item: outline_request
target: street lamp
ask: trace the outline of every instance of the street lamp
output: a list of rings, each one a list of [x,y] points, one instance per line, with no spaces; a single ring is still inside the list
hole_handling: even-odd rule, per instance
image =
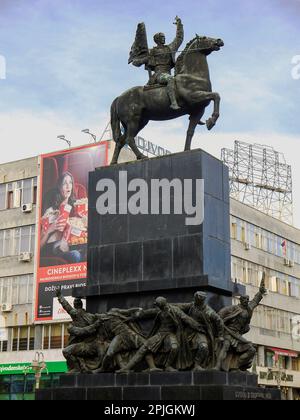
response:
[[[95,134],[91,133],[89,129],[85,129],[81,131],[84,133],[90,135],[93,139],[95,143],[97,142],[97,138]]]
[[[288,378],[286,369],[284,369],[278,359],[275,363],[275,366],[268,368],[267,377],[267,381],[273,381],[275,380],[277,384],[277,388],[284,393],[286,398],[287,398],[288,394],[288,390],[287,381]]]
[[[48,376],[48,371],[47,366],[44,360],[44,354],[41,352],[36,352],[35,357],[31,365],[26,368],[25,369],[25,376],[29,371],[33,370],[35,375],[36,389],[37,391],[40,387],[40,381],[42,373],[45,370]]]
[[[70,149],[71,147],[71,143],[72,145],[71,141],[66,138],[65,135],[61,135],[56,137],[61,140],[66,142],[68,145]]]

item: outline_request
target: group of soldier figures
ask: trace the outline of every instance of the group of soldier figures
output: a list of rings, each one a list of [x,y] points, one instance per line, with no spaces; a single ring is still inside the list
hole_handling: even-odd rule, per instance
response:
[[[253,312],[265,295],[266,291],[263,278],[259,291],[251,302],[248,296],[242,296],[238,305],[223,308],[218,314],[206,304],[207,295],[202,292],[195,292],[193,303],[170,304],[165,297],[156,298],[153,309],[132,308],[127,310],[113,309],[106,313],[96,314],[89,314],[84,310],[81,299],[75,299],[73,307],[69,304],[58,289],[57,295],[61,304],[71,317],[73,322],[69,328],[70,337],[68,346],[62,351],[67,361],[69,372],[74,373],[126,372],[135,371],[151,371],[203,370],[210,369],[227,371],[236,370],[244,371],[251,368],[256,351],[253,345],[242,336],[250,331],[250,324]],[[148,319],[154,321],[150,334],[145,334],[139,322]]]

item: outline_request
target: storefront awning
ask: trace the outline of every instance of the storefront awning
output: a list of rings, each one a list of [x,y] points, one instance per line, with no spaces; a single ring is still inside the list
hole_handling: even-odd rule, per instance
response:
[[[299,354],[298,353],[293,351],[287,350],[276,348],[270,348],[270,350],[274,352],[276,355],[289,357],[298,358]]]

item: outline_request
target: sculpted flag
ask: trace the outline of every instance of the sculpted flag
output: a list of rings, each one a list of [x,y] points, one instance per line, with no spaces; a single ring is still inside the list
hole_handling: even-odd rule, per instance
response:
[[[142,59],[147,57],[149,53],[147,38],[145,23],[139,23],[137,27],[136,35],[135,40],[131,48],[131,49],[128,62],[128,64],[134,63],[133,64],[138,67],[142,65],[142,63],[138,64],[132,62],[137,59],[142,60]]]

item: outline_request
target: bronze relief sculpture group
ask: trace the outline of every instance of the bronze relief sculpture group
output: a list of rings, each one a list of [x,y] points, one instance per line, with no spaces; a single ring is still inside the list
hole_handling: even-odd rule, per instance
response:
[[[198,371],[212,369],[226,371],[238,370],[243,371],[251,368],[256,352],[254,345],[243,337],[250,329],[250,323],[254,311],[266,294],[265,281],[263,277],[259,291],[251,302],[248,296],[242,296],[238,305],[223,308],[219,314],[206,304],[207,295],[201,291],[195,293],[193,302],[178,304],[169,303],[165,297],[156,298],[152,309],[133,308],[125,310],[115,308],[106,313],[96,314],[89,314],[84,310],[81,299],[75,299],[73,307],[64,299],[59,288],[57,295],[61,304],[71,317],[73,322],[69,329],[70,338],[68,346],[62,351],[67,361],[69,372],[74,373],[88,373],[115,372],[119,373],[149,371],[166,371],[170,372],[191,370]],[[152,328],[147,333],[143,326],[144,320],[152,320]]]

